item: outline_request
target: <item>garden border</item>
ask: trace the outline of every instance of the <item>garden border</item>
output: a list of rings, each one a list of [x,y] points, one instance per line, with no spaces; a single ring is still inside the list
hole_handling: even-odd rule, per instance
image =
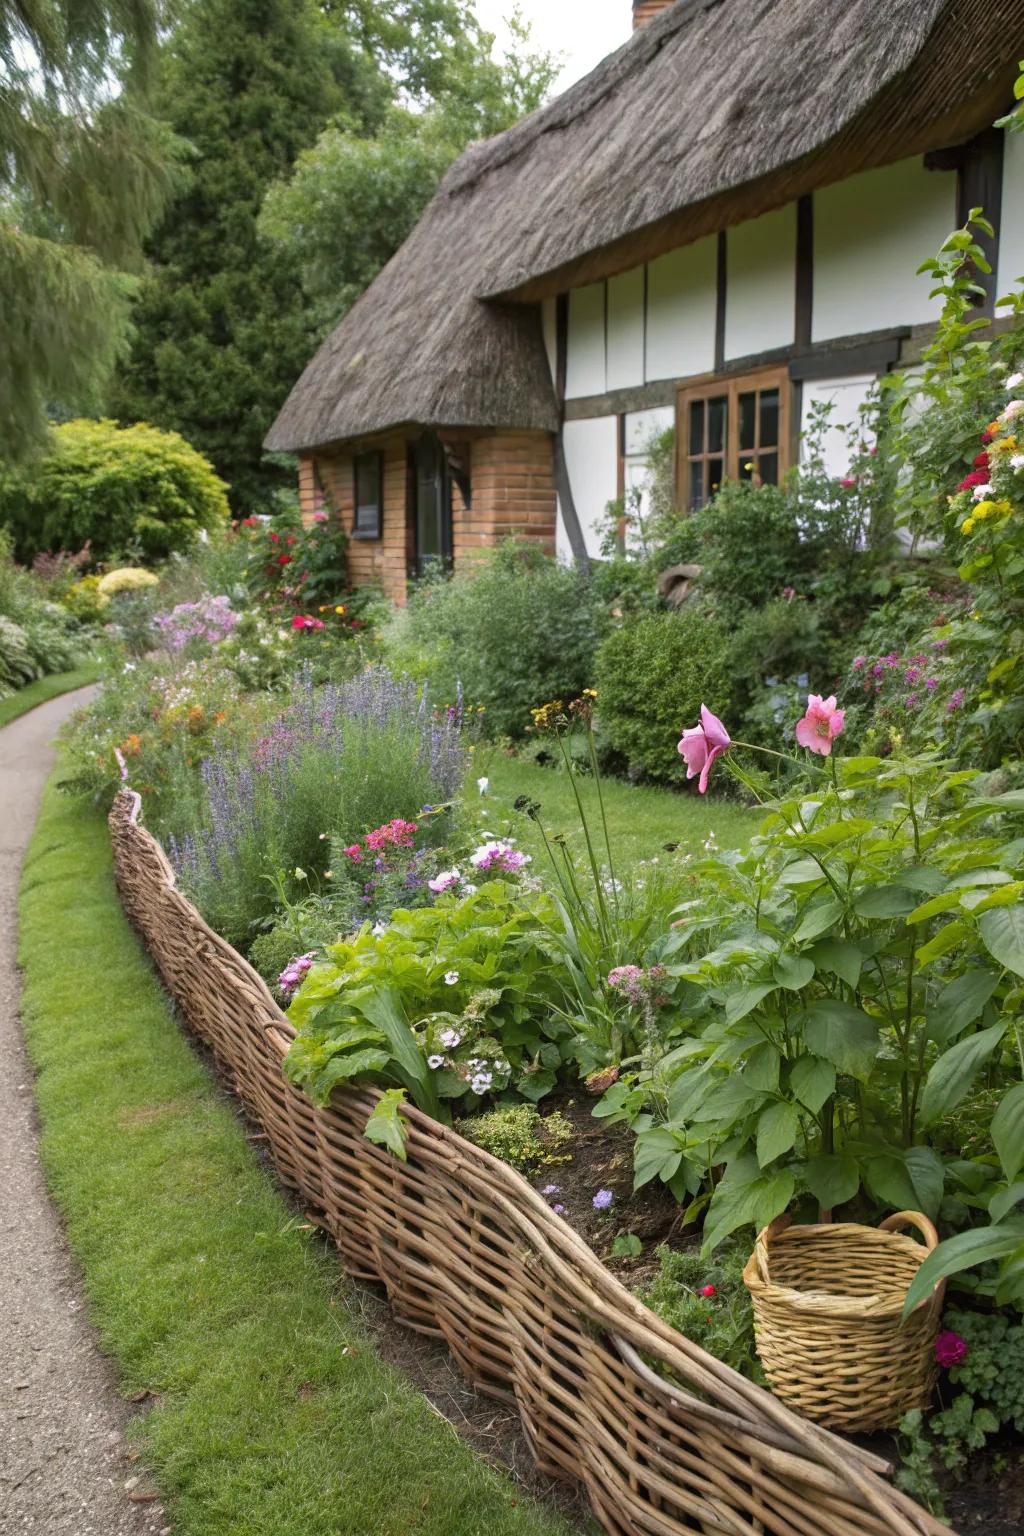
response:
[[[378,1094],[347,1087],[321,1110],[286,1078],[281,1066],[294,1031],[253,968],[209,927],[180,891],[162,847],[140,823],[139,795],[127,789],[117,795],[109,818],[119,896],[175,1002],[267,1137],[278,1173],[335,1241],[350,1275],[384,1285],[396,1317],[415,1330],[443,1340],[474,1387],[517,1408],[538,1466],[553,1476],[584,1483],[597,1519],[611,1536],[949,1536],[949,1528],[883,1480],[888,1465],[811,1423],[667,1326],[615,1280],[578,1236],[514,1170],[415,1109],[405,1108],[408,1159],[405,1163],[361,1134]]]

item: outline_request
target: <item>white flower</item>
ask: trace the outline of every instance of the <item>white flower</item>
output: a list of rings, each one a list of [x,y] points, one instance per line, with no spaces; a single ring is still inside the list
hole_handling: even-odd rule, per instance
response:
[[[428,1066],[432,1069],[437,1069],[443,1066],[445,1058],[441,1055],[433,1054],[428,1057]]]
[[[378,938],[384,934],[387,930],[388,925],[383,920],[379,920],[374,925],[371,931],[373,936]]]
[[[1006,422],[1011,422],[1022,412],[1024,412],[1024,400],[1020,399],[1015,399],[1010,401],[1001,414],[999,420]]]
[[[460,978],[460,973],[456,970],[451,970],[445,973],[444,980],[446,985],[453,986],[459,982]]]
[[[1006,381],[1006,389],[1011,392],[1019,387],[1024,381],[1024,373],[1020,372],[1016,372],[1009,377]]]
[[[473,1093],[481,1096],[490,1089],[492,1081],[492,1074],[485,1072],[481,1072],[471,1080],[470,1086]]]
[[[989,483],[984,484],[973,487],[972,494],[974,501],[980,501],[993,495],[993,486]]]
[[[460,1033],[454,1029],[448,1029],[441,1032],[440,1039],[441,1044],[448,1050],[453,1050],[461,1043],[462,1037]]]
[[[443,894],[458,884],[461,879],[461,872],[456,868],[440,872],[434,879],[428,881],[428,888],[436,894]]]
[[[1011,456],[1009,462],[1013,469],[1018,470],[1024,467],[1024,454],[1017,453]]]
[[[467,883],[463,888],[465,893],[469,895],[475,894],[478,890],[478,886],[473,883]]]
[[[489,779],[486,775],[477,779],[477,783],[478,789],[481,796],[486,795],[489,789]]]

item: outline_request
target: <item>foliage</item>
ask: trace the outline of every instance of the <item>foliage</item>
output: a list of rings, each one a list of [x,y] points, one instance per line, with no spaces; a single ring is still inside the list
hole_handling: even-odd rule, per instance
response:
[[[60,599],[61,603],[72,617],[86,625],[96,625],[102,622],[109,601],[99,590],[101,574],[95,573],[81,578],[70,586]]]
[[[150,561],[187,548],[206,530],[217,530],[227,519],[225,488],[204,459],[178,435],[141,424],[123,430],[111,421],[82,420],[55,427],[47,451],[29,465],[0,469],[0,523],[10,528],[19,558],[28,559],[41,550],[90,541],[95,557],[121,553]]]
[[[476,1145],[523,1173],[532,1174],[541,1168],[556,1165],[567,1160],[569,1143],[573,1135],[572,1126],[558,1110],[543,1116],[533,1103],[523,1102],[498,1106],[484,1113],[456,1122],[456,1129]]]
[[[608,636],[599,650],[594,668],[602,733],[609,747],[635,771],[657,781],[678,782],[684,776],[675,746],[683,722],[696,714],[702,702],[721,710],[728,704],[731,684],[728,666],[728,636],[710,613],[694,604],[676,613],[653,614],[628,622]]]
[[[334,613],[347,588],[347,538],[339,518],[320,511],[306,527],[294,510],[269,519],[245,518],[236,536],[244,541],[246,552],[246,577],[250,591],[268,607],[286,612],[318,611]],[[347,628],[362,626],[353,609]]]
[[[462,694],[470,706],[484,706],[484,726],[490,736],[520,737],[529,729],[531,708],[544,699],[575,697],[590,684],[600,620],[597,602],[585,576],[524,543],[511,541],[450,578],[423,582],[412,592],[406,612],[397,618],[384,642],[394,667],[428,678],[434,698],[453,704]]]
[[[353,844],[367,827],[379,826],[395,817],[420,818],[424,807],[446,807],[460,787],[464,764],[457,719],[433,719],[420,703],[415,686],[398,684],[382,669],[370,669],[348,682],[314,691],[308,672],[298,678],[289,705],[253,744],[218,750],[203,763],[201,808],[196,816],[179,818],[173,829],[175,860],[183,883],[211,924],[234,944],[245,948],[281,901],[273,881],[277,871],[289,871],[290,896],[322,888],[334,849]],[[426,837],[441,840],[447,818],[436,811],[422,821]]]
[[[96,590],[101,597],[108,599],[119,594],[144,591],[159,586],[159,578],[154,572],[138,567],[120,567],[111,570],[99,578]]]
[[[755,1351],[752,1305],[741,1275],[748,1252],[742,1244],[726,1244],[711,1258],[702,1257],[696,1248],[678,1249],[665,1246],[658,1250],[659,1271],[640,1294],[647,1306],[691,1342],[762,1386],[765,1380]],[[711,1296],[705,1294],[708,1287],[714,1287]]]
[[[368,1079],[406,1090],[422,1110],[445,1119],[449,1102],[465,1111],[508,1090],[536,1102],[554,1086],[564,1033],[550,1008],[557,986],[550,947],[557,914],[548,895],[524,892],[506,879],[495,879],[460,897],[443,897],[434,907],[396,912],[383,932],[373,933],[368,924],[353,938],[328,948],[329,961],[310,970],[289,1011],[298,1033],[286,1060],[288,1074],[322,1104],[340,1082]]]
[[[82,646],[77,627],[63,607],[49,600],[47,583],[14,565],[10,551],[10,540],[0,527],[0,698],[49,674],[69,671],[79,663]]]
[[[0,436],[7,458],[20,458],[43,443],[51,407],[95,408],[116,356],[124,349],[133,283],[127,272],[137,262],[139,242],[157,218],[172,188],[175,145],[148,113],[145,95],[156,42],[159,11],[158,5],[40,0],[29,6],[6,0],[0,6],[0,78],[4,82],[0,135]]]

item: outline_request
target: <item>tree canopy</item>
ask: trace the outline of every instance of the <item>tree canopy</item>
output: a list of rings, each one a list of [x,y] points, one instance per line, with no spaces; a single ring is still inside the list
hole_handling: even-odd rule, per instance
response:
[[[98,404],[109,372],[125,341],[139,242],[159,214],[173,186],[175,147],[167,128],[146,112],[146,93],[155,54],[159,14],[157,0],[0,0],[0,453],[17,459],[43,439],[51,408],[89,408]]]

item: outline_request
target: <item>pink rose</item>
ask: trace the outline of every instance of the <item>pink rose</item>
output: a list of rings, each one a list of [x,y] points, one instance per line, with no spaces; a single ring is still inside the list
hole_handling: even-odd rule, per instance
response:
[[[687,780],[699,775],[698,789],[701,794],[706,793],[710,771],[717,757],[730,747],[731,740],[722,722],[702,703],[700,714],[701,725],[685,729],[678,744],[678,751],[685,759],[687,766]]]

